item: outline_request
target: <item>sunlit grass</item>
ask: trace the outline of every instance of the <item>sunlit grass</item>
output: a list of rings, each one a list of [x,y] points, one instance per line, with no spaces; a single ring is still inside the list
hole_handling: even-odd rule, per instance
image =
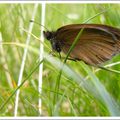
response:
[[[18,112],[18,116],[39,116],[39,111],[38,102],[39,96],[42,100],[42,115],[45,116],[116,116],[120,115],[119,110],[120,94],[119,96],[120,86],[120,74],[112,73],[111,72],[99,69],[99,71],[95,68],[90,67],[81,62],[76,62],[68,60],[62,69],[61,64],[64,62],[63,58],[61,63],[59,59],[48,54],[51,50],[50,43],[47,41],[45,41],[44,46],[45,47],[43,74],[43,80],[42,95],[38,91],[38,71],[37,66],[39,62],[38,60],[39,56],[39,43],[40,41],[39,36],[40,30],[40,26],[34,25],[32,33],[28,32],[29,21],[31,17],[33,11],[34,4],[0,4],[0,15],[1,19],[0,24],[0,30],[2,37],[2,46],[4,51],[4,55],[0,53],[0,58],[5,59],[5,63],[8,67],[6,70],[4,67],[4,63],[0,60],[0,106],[4,105],[0,112],[0,116],[13,116],[14,112],[15,92],[19,87],[21,91]],[[94,16],[96,16],[95,18],[90,20],[88,23],[100,23],[109,25],[114,26],[120,28],[120,12],[119,14],[120,4],[56,4],[47,4],[46,9],[46,15],[45,26],[50,30],[55,30],[60,27],[67,24],[78,23],[82,23]],[[23,48],[26,48],[25,41],[28,34],[32,35],[30,45],[28,48],[28,53],[23,76],[23,82],[25,83],[17,87],[17,83],[23,52]],[[120,70],[120,65],[116,63],[119,62],[120,56],[118,55],[104,65],[112,66],[111,69]],[[40,20],[41,4],[39,7],[35,20],[38,21]],[[6,71],[10,76],[12,81],[13,89],[8,82],[8,79],[6,75]],[[61,77],[59,83],[58,82],[58,78],[61,68],[62,70]],[[60,90],[56,91],[56,86],[57,82]],[[95,15],[107,10],[107,11],[97,16]],[[78,17],[70,17],[71,14]],[[56,97],[60,99],[55,99]],[[118,65],[114,65],[114,63]]]

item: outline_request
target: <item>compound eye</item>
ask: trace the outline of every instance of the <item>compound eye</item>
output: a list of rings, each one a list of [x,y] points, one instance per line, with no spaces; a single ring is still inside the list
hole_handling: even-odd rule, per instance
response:
[[[52,37],[52,33],[48,31],[44,32],[46,31],[43,31],[44,37],[48,40],[50,40]]]

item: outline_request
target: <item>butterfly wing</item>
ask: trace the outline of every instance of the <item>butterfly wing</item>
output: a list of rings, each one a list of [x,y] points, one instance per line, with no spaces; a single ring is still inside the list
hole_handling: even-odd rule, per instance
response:
[[[70,57],[71,57],[78,60],[82,60],[86,63],[90,65],[97,65],[102,63],[110,59],[120,51],[120,31],[119,29],[108,26],[95,24],[82,24],[78,25],[70,25],[62,27],[57,31],[56,39],[61,43],[61,48],[63,52],[67,54],[68,51],[71,46],[77,35],[83,27],[84,29],[80,38],[78,42],[72,51],[71,50]]]

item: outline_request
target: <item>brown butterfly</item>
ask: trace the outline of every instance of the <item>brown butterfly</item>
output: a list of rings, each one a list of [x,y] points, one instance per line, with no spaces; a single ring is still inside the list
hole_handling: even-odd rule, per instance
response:
[[[53,32],[47,31],[43,31],[45,38],[50,41],[51,45],[52,45],[52,49],[60,53],[62,50],[66,55],[76,37],[82,28],[83,29],[84,29],[79,39],[79,40],[73,50],[71,51],[70,56],[72,59],[77,60],[81,60],[90,65],[91,65],[95,66],[105,62],[106,61],[112,58],[112,57],[120,52],[120,29],[113,27],[105,25],[99,24],[71,24],[59,28],[57,31],[51,31]]]

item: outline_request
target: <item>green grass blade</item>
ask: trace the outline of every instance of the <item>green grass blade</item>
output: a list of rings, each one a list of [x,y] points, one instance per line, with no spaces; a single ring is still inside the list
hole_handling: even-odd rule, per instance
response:
[[[83,64],[80,65],[84,68],[84,69],[89,75],[94,85],[93,87],[97,88],[96,89],[99,93],[99,94],[103,100],[105,104],[108,109],[108,111],[109,111],[111,116],[119,116],[120,114],[120,110],[115,101],[112,97],[107,91],[100,81],[99,80],[92,72],[87,65],[83,63]]]
[[[17,91],[17,90],[21,88],[22,86],[29,78],[39,67],[39,66],[43,61],[43,60],[39,62],[36,66],[29,74],[26,78],[24,81],[23,79],[23,81],[14,91],[7,99],[0,107],[0,112],[10,100],[15,94]]]

